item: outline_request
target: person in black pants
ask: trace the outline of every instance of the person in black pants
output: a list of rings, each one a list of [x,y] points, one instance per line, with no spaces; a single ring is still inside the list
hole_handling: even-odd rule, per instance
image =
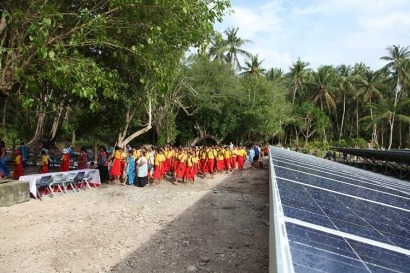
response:
[[[136,178],[136,182],[135,184],[140,187],[143,187],[147,185],[148,181],[148,161],[145,155],[146,153],[145,149],[144,151],[143,149],[140,156],[136,162],[136,175],[135,180]]]

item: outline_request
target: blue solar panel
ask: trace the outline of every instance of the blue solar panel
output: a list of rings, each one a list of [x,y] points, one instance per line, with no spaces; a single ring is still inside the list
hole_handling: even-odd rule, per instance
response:
[[[278,205],[282,208],[293,266],[295,272],[410,272],[410,187],[402,181],[354,168],[334,162],[278,148],[271,148],[271,160],[273,167],[275,182],[280,198]]]

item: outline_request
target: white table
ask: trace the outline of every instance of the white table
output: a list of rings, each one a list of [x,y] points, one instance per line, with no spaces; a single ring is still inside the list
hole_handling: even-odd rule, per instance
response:
[[[37,198],[37,192],[36,183],[41,177],[48,176],[54,176],[58,174],[64,174],[63,179],[68,173],[72,173],[85,172],[84,176],[85,175],[90,172],[95,171],[96,171],[96,173],[93,177],[93,178],[90,182],[91,187],[92,186],[97,187],[101,185],[100,177],[98,169],[83,169],[79,170],[75,170],[64,172],[52,172],[48,173],[36,174],[20,176],[19,180],[29,182],[29,190],[32,195],[36,198]]]

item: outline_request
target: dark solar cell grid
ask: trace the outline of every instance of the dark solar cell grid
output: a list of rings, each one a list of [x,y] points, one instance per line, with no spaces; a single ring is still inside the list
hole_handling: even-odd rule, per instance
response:
[[[358,170],[357,173],[343,165],[341,172],[337,173],[338,167],[336,163],[280,149],[274,149],[272,155],[275,173],[284,215],[287,219],[286,226],[295,272],[410,272],[410,261],[409,257],[392,248],[378,247],[383,244],[410,250],[410,210],[410,195],[407,187],[394,180],[372,174]],[[341,237],[344,233],[363,238],[358,241]],[[291,219],[308,223],[303,225],[292,223]],[[325,228],[321,230],[309,228],[310,224]],[[334,230],[333,234],[323,231],[327,228]],[[377,242],[371,244],[367,239]]]

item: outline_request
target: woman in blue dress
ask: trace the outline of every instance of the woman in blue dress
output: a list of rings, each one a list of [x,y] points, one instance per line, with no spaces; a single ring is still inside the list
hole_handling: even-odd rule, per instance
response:
[[[10,173],[10,172],[7,166],[6,167],[7,159],[7,155],[5,145],[5,143],[2,139],[0,142],[0,177],[4,177],[9,175]]]
[[[134,184],[135,172],[135,158],[133,154],[133,152],[130,148],[129,153],[129,154],[127,162],[127,169],[128,183],[129,185],[133,185]]]
[[[249,151],[249,162],[252,163],[253,163],[254,155],[255,157],[255,152],[252,146]]]

